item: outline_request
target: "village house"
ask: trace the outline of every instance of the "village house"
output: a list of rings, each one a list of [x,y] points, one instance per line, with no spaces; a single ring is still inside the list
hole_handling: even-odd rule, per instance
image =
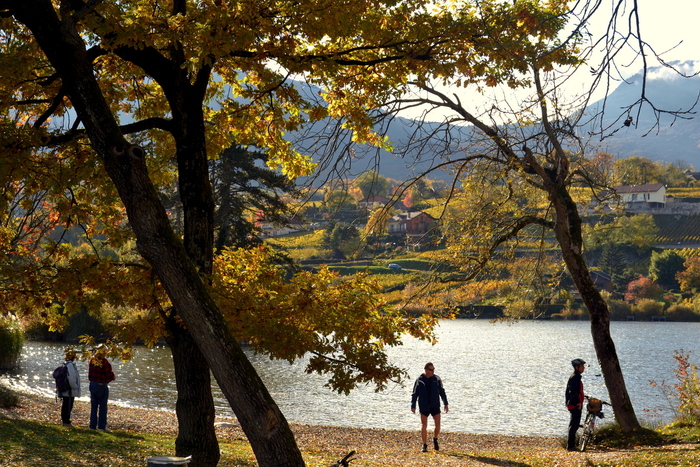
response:
[[[663,208],[666,202],[666,188],[664,184],[658,183],[659,184],[636,185],[613,187],[614,192],[620,196],[622,201],[629,207],[637,203],[643,203],[652,208],[656,207]]]
[[[298,218],[294,217],[287,221],[287,223],[270,222],[260,217],[256,223],[256,226],[264,237],[276,237],[286,235],[304,230],[306,230],[302,222]]]
[[[379,195],[372,195],[362,200],[358,201],[358,205],[368,210],[373,210],[373,209],[386,206],[390,201],[389,199],[383,196]]]
[[[436,221],[432,216],[420,211],[402,212],[394,216],[387,221],[387,231],[389,235],[401,235],[409,237],[422,237],[433,227]]]
[[[635,185],[620,186],[614,187],[609,191],[601,192],[601,198],[608,198],[606,204],[611,205],[619,203],[623,204],[625,208],[631,210],[650,209],[663,209],[667,204],[666,189],[664,184],[659,183],[655,184]],[[611,194],[618,195],[612,199]]]

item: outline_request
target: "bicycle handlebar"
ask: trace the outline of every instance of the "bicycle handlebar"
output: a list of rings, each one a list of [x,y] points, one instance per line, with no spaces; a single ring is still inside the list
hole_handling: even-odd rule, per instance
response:
[[[352,458],[351,457],[357,452],[353,450],[349,453],[342,459],[331,465],[330,467],[349,467],[350,462],[356,459]]]

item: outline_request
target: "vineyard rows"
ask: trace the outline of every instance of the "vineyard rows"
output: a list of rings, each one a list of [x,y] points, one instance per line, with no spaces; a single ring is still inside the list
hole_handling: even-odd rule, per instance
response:
[[[668,188],[666,194],[672,196],[676,198],[700,198],[700,187],[684,187],[682,188]]]
[[[684,243],[695,242],[700,243],[700,215],[681,216],[665,215],[654,215],[656,223],[659,228],[659,232],[657,238],[657,242],[662,243]]]

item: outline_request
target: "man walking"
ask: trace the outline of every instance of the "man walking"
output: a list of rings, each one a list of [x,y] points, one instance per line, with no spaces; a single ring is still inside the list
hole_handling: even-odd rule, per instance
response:
[[[422,424],[421,433],[423,445],[422,452],[428,452],[427,439],[427,433],[428,417],[432,415],[434,422],[433,444],[435,451],[439,450],[438,438],[440,431],[441,410],[440,409],[440,399],[444,403],[445,413],[449,412],[447,397],[441,379],[435,373],[435,366],[430,362],[424,366],[425,372],[417,379],[414,385],[411,402],[411,410],[414,414],[416,410],[416,401],[418,404]]]
[[[568,381],[565,394],[566,405],[570,413],[570,420],[568,430],[567,451],[577,451],[575,446],[576,434],[580,426],[583,403],[585,399],[581,375],[585,370],[585,361],[578,358],[571,361],[574,371]]]

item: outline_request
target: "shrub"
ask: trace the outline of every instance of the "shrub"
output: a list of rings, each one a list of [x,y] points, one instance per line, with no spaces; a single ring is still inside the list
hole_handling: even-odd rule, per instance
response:
[[[640,275],[639,278],[629,283],[627,289],[625,296],[625,301],[633,301],[641,299],[651,299],[660,297],[663,292],[662,288],[650,279]]]
[[[675,304],[670,306],[666,312],[668,319],[675,321],[682,321],[689,322],[700,321],[700,314],[696,313],[694,309],[689,306],[682,304]]]
[[[582,309],[574,308],[562,308],[558,313],[554,313],[551,315],[553,319],[572,320],[588,320],[589,318],[587,311]]]
[[[678,410],[681,420],[691,423],[696,424],[700,423],[700,378],[698,375],[698,367],[694,364],[690,362],[690,352],[686,353],[681,350],[674,352],[674,357],[678,363],[678,367],[675,371],[678,382],[676,386],[679,400]]]
[[[640,299],[632,308],[633,313],[637,318],[644,319],[650,319],[654,316],[658,316],[663,314],[664,303],[656,300],[650,299]]]
[[[608,308],[609,308],[610,319],[619,321],[628,319],[626,318],[632,314],[632,307],[627,303],[621,300],[611,299],[607,299]]]
[[[535,312],[535,306],[533,301],[528,299],[518,299],[507,304],[504,308],[504,313],[507,317],[514,318],[525,318],[533,316]]]
[[[0,408],[8,408],[17,406],[19,403],[19,398],[18,394],[9,388],[0,383]]]
[[[674,408],[678,421],[685,424],[692,425],[700,425],[700,377],[698,374],[698,366],[690,361],[690,352],[685,352],[681,349],[675,351],[673,356],[679,365],[674,371],[676,378],[676,383],[671,386],[666,385],[663,381],[660,385],[655,381],[650,381],[652,387],[660,386],[665,395],[669,395],[677,399],[677,408]]]
[[[22,350],[24,335],[17,320],[9,318],[0,317],[0,370],[10,370],[14,368],[18,365],[19,358]]]

